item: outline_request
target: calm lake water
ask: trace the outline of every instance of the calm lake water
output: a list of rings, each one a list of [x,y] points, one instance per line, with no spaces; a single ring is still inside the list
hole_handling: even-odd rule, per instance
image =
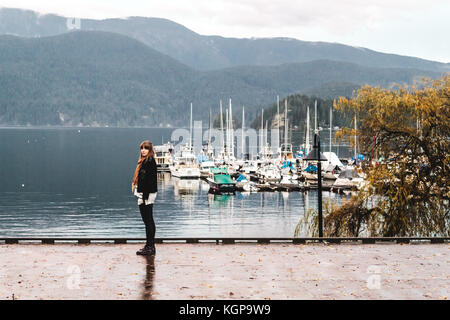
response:
[[[147,139],[156,144],[168,141],[173,129],[145,128],[4,128],[0,130],[0,237],[26,236],[85,237],[145,237],[144,227],[135,198],[131,192],[131,181],[138,157],[138,147],[140,142]],[[238,192],[234,195],[213,195],[208,193],[209,185],[201,180],[179,180],[161,172],[158,183],[158,194],[154,207],[154,216],[157,228],[156,237],[292,237],[296,226],[308,208],[317,208],[317,192],[266,192],[246,194]],[[347,198],[324,191],[324,202],[328,199],[339,202]]]

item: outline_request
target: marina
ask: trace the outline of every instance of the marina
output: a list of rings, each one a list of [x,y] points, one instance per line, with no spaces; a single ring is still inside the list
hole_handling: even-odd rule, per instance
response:
[[[219,126],[216,144],[212,143],[212,136],[201,130],[206,142],[196,149],[193,105],[190,119],[187,138],[180,143],[169,139],[174,130],[169,128],[1,128],[4,139],[0,143],[2,150],[19,150],[25,148],[34,155],[32,159],[19,152],[11,152],[0,170],[4,182],[0,187],[0,217],[1,233],[5,236],[63,236],[67,235],[95,237],[104,236],[134,237],[142,235],[143,230],[133,194],[129,191],[130,176],[136,165],[136,147],[132,142],[147,140],[160,142],[154,144],[158,172],[158,194],[155,206],[155,220],[158,226],[156,237],[268,237],[292,237],[298,223],[309,209],[316,209],[318,192],[316,162],[302,160],[307,155],[303,140],[284,133],[285,137],[277,153],[268,141],[268,124],[261,118],[265,130],[260,130],[261,149],[253,148],[249,141],[241,138],[232,124],[233,112],[231,101]],[[322,189],[325,200],[338,204],[348,200],[357,187],[349,184],[335,184],[340,173],[350,168],[347,159],[339,159],[335,154],[324,168]],[[280,122],[288,123],[284,116]],[[283,116],[289,114],[286,108]],[[210,119],[209,130],[213,126]],[[272,131],[282,131],[277,127]],[[114,141],[113,145],[104,141]]]
[[[310,125],[309,106],[307,111],[306,124],[306,132],[304,141],[298,146],[298,150],[294,150],[290,134],[287,101],[285,98],[285,111],[280,115],[278,98],[277,115],[270,129],[275,132],[276,141],[270,141],[275,147],[268,142],[268,134],[269,128],[268,121],[264,122],[264,108],[261,112],[261,123],[257,146],[246,144],[244,120],[245,120],[245,107],[242,108],[242,125],[240,138],[235,132],[231,98],[225,112],[225,124],[223,117],[223,106],[221,100],[219,105],[220,115],[220,139],[219,148],[213,149],[211,141],[212,122],[211,109],[207,144],[203,144],[200,152],[196,154],[193,145],[193,104],[190,105],[189,139],[187,143],[175,146],[169,143],[155,146],[156,150],[171,150],[164,158],[164,167],[159,165],[158,170],[166,172],[168,167],[171,175],[183,179],[203,179],[208,182],[212,193],[233,193],[237,190],[244,192],[273,191],[300,192],[318,188],[318,162],[313,160],[308,160],[307,156],[314,149],[310,142]],[[357,165],[362,156],[357,154],[356,146],[353,159],[339,158],[337,154],[332,151],[332,111],[330,108],[329,151],[321,153],[324,160],[321,175],[322,179],[321,188],[326,191],[341,193],[355,191],[364,186],[364,179]],[[317,100],[314,107],[314,134],[318,134],[319,130],[317,122]],[[223,175],[227,175],[227,183],[217,183],[213,179],[225,179]],[[280,142],[280,128],[283,128],[283,137]],[[255,154],[250,153],[256,148],[260,151]]]
[[[1,150],[29,150],[33,155],[32,159],[21,152],[12,152],[4,159],[0,172],[3,182],[0,186],[0,233],[6,237],[120,237],[133,238],[142,237],[145,232],[136,202],[136,198],[131,191],[130,180],[137,161],[136,145],[129,142],[146,140],[161,141],[161,136],[166,137],[170,136],[171,129],[147,128],[64,128],[60,129],[28,128],[24,129],[0,129],[1,135],[5,138],[0,141]],[[308,208],[314,209],[317,203],[317,190],[312,189],[304,192],[278,192],[257,190],[254,183],[239,182],[235,172],[232,179],[236,179],[236,193],[209,193],[210,186],[204,178],[182,179],[171,175],[170,171],[158,172],[158,193],[154,207],[154,218],[157,225],[156,238],[183,237],[293,237],[296,226]],[[348,200],[349,195],[323,191],[324,199],[338,203]],[[311,236],[306,232],[299,236]],[[112,145],[104,141],[115,141]]]

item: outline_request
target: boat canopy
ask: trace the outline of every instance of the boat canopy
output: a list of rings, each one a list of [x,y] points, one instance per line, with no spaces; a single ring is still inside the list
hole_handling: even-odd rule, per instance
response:
[[[316,166],[312,165],[310,165],[303,171],[309,172],[307,173],[317,172],[317,170],[318,170]]]
[[[228,174],[227,169],[226,167],[212,167],[214,168],[210,168],[210,172],[213,174]]]
[[[229,174],[217,174],[215,175],[214,176],[214,182],[215,182],[219,184],[235,184],[235,182],[234,182]]]
[[[284,161],[282,167],[281,165],[282,170],[284,168],[289,168],[293,170],[294,170],[294,168],[292,162],[288,160]]]
[[[248,180],[246,177],[241,174],[239,174],[238,178],[235,180],[238,182],[247,182]]]

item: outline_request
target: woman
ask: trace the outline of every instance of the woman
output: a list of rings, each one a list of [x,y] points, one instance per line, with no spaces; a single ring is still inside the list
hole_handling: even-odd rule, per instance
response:
[[[142,219],[145,225],[146,233],[146,245],[140,250],[136,252],[136,254],[143,255],[154,255],[156,252],[154,243],[155,231],[155,224],[153,218],[153,204],[155,200],[157,192],[157,169],[156,162],[154,158],[155,154],[151,141],[143,141],[140,145],[140,156],[134,175],[132,186],[132,190],[138,198],[138,204]]]

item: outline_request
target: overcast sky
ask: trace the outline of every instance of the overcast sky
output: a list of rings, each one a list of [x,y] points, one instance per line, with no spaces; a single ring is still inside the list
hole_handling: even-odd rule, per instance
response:
[[[444,62],[450,62],[450,0],[272,0],[128,0],[66,0],[62,1],[48,0],[0,0],[0,7],[23,8],[34,10],[43,13],[54,13],[69,17],[90,18],[99,19],[115,17],[140,16],[165,18],[181,24],[202,35],[217,35],[242,38],[257,37],[292,37],[300,40],[334,42],[363,47],[383,52],[412,56]]]

